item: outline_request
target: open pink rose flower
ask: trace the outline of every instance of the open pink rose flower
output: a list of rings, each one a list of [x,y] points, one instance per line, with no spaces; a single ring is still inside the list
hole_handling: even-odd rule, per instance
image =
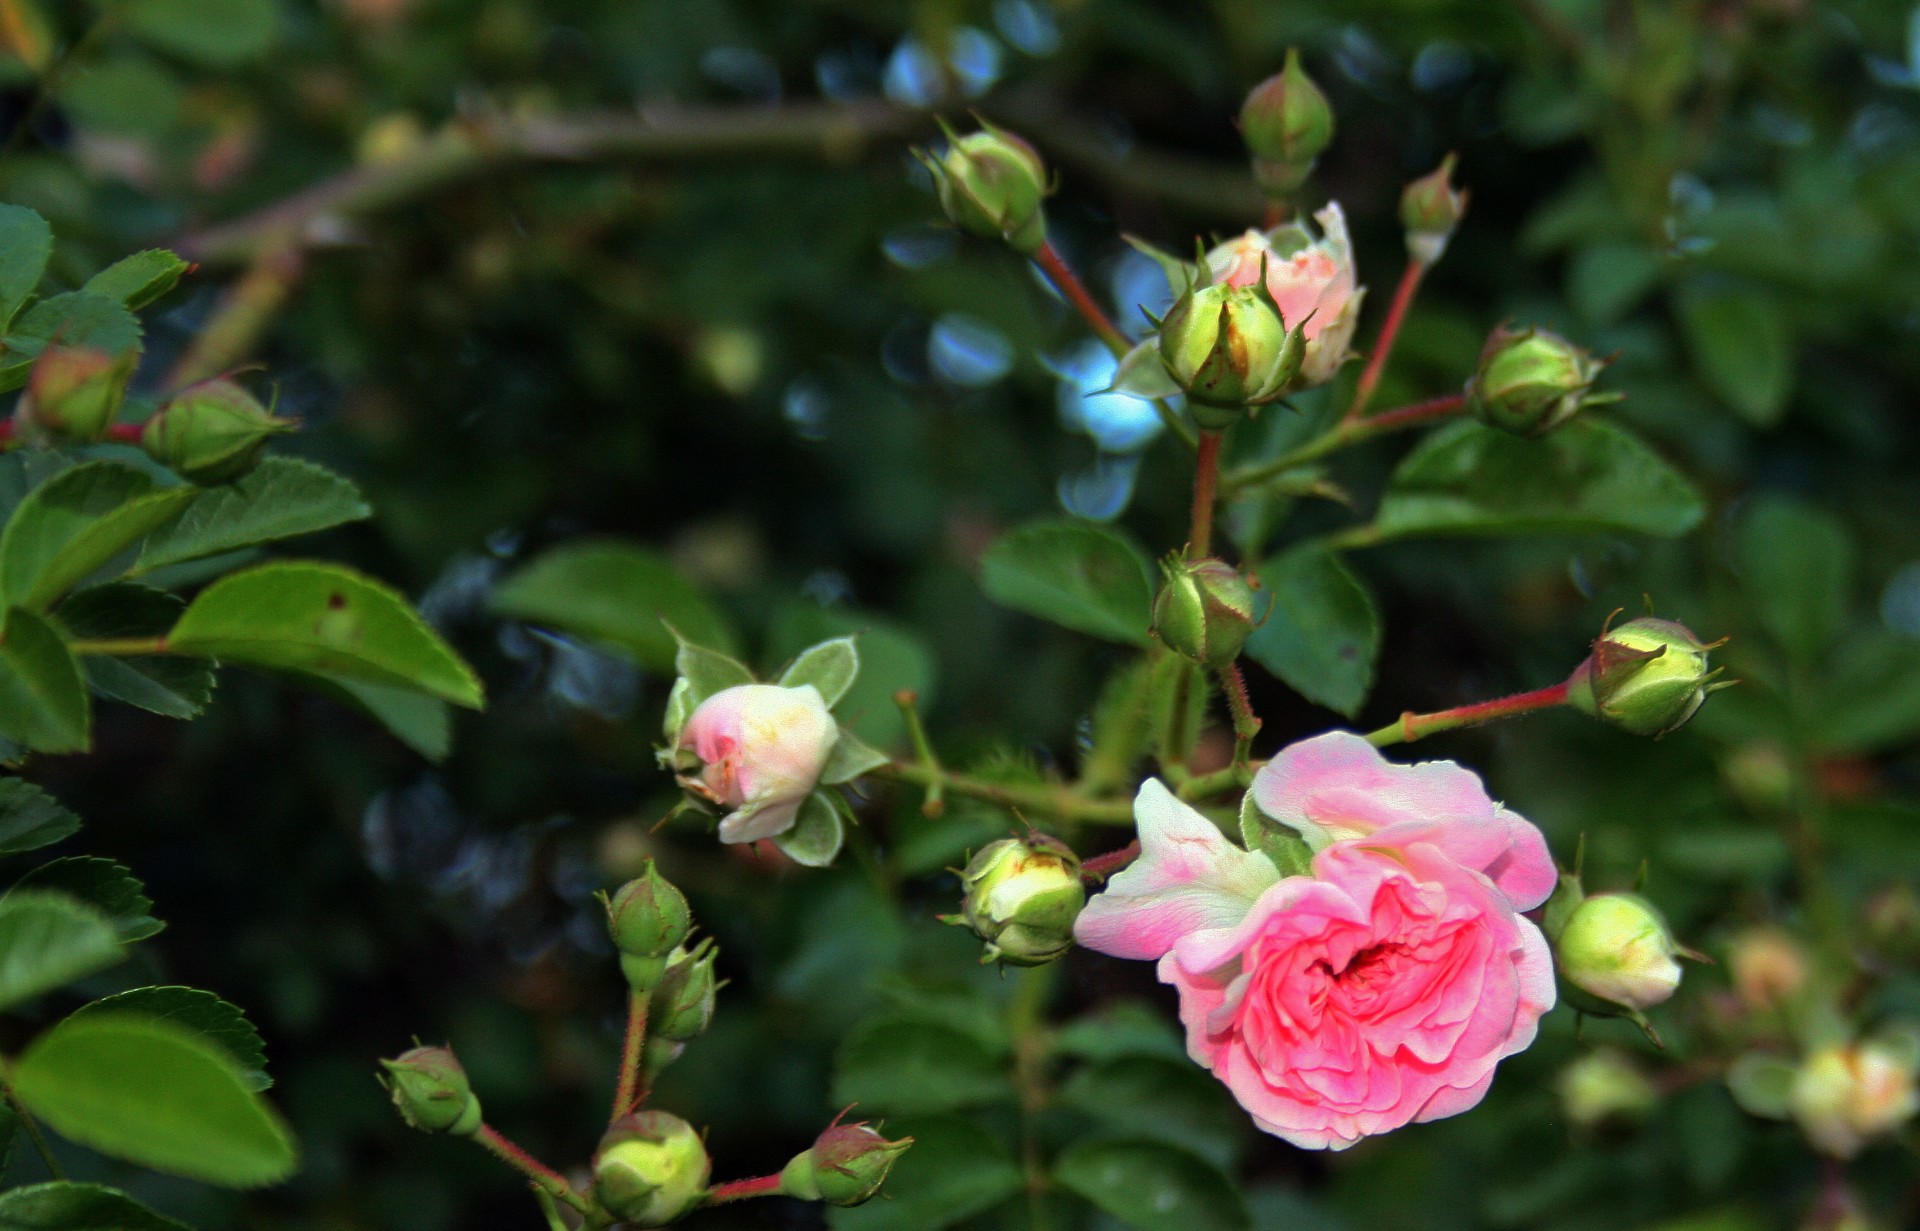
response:
[[[1299,379],[1303,387],[1329,382],[1348,357],[1365,289],[1357,287],[1351,245],[1343,212],[1336,202],[1314,215],[1322,234],[1316,238],[1303,222],[1290,223],[1266,232],[1252,230],[1211,250],[1205,255],[1206,273],[1216,283],[1246,287],[1258,282],[1264,265],[1267,287],[1288,330],[1304,324],[1305,345]]]
[[[1309,740],[1276,758],[1276,781],[1314,802],[1310,810],[1324,837],[1309,876],[1282,877],[1266,856],[1242,849],[1155,780],[1144,784],[1135,805],[1142,855],[1089,903],[1075,927],[1080,944],[1117,956],[1158,961],[1159,979],[1176,987],[1190,1055],[1220,1078],[1261,1128],[1304,1148],[1342,1149],[1371,1134],[1464,1111],[1484,1097],[1498,1061],[1527,1047],[1556,992],[1546,940],[1488,868],[1530,893],[1543,870],[1550,888],[1552,868],[1532,827],[1481,797],[1484,808],[1448,813],[1417,831],[1399,812],[1437,779],[1461,785],[1437,770],[1453,770],[1478,787],[1478,778],[1451,765],[1390,766],[1369,746],[1378,768],[1376,809],[1351,780],[1357,757],[1321,757],[1355,736]],[[1498,853],[1480,832],[1496,822],[1506,838]],[[1314,791],[1314,785],[1339,786],[1337,806]]]
[[[819,691],[810,684],[795,688],[751,683],[724,689],[700,703],[679,733],[679,747],[691,749],[703,764],[696,775],[681,777],[682,786],[730,810],[718,828],[723,843],[747,843],[775,836],[791,828],[806,797],[816,786],[840,732]]]

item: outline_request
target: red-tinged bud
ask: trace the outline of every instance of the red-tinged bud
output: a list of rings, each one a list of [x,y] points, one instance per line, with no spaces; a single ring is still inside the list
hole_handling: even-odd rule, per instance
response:
[[[692,926],[690,910],[683,894],[659,874],[653,861],[648,858],[640,875],[619,888],[606,902],[609,933],[621,957],[622,970],[635,992],[647,993],[658,982],[665,969],[668,956],[687,938]]]
[[[890,1142],[866,1123],[833,1126],[821,1134],[810,1149],[794,1157],[780,1173],[780,1192],[784,1195],[846,1207],[861,1205],[876,1196],[896,1160],[914,1143],[911,1137]]]
[[[482,1118],[480,1104],[471,1091],[467,1076],[450,1047],[417,1047],[396,1058],[380,1062],[386,1073],[382,1079],[406,1124],[425,1132],[470,1135],[480,1127]]]
[[[1713,646],[1702,642],[1682,624],[1653,617],[1641,617],[1605,631],[1569,680],[1568,703],[1578,710],[1634,734],[1660,736],[1676,730],[1690,720],[1711,692],[1732,685],[1714,681],[1720,669],[1709,669],[1709,653]]]
[[[1072,927],[1086,900],[1077,857],[1060,841],[1036,833],[1024,839],[1006,838],[983,846],[960,874],[965,891],[963,915],[945,919],[971,928],[986,945],[983,961],[999,961],[1008,965],[1039,966],[1059,958],[1073,944]]]
[[[229,379],[215,378],[184,388],[147,423],[140,442],[152,458],[199,485],[210,485],[229,482],[248,474],[258,462],[270,438],[296,430],[293,421],[276,417],[247,391]]]
[[[1594,394],[1593,385],[1605,363],[1559,335],[1538,328],[1516,331],[1501,327],[1491,333],[1466,391],[1470,411],[1488,425],[1525,437],[1541,436],[1570,420],[1584,408],[1620,400],[1621,394]]]
[[[1408,184],[1403,191],[1400,203],[1400,214],[1410,258],[1424,265],[1432,265],[1441,257],[1452,234],[1465,214],[1469,195],[1467,191],[1454,189],[1449,180],[1456,162],[1456,156],[1449,153],[1435,171]]]
[[[1219,559],[1188,560],[1176,553],[1162,562],[1163,582],[1153,608],[1154,633],[1175,652],[1204,665],[1220,667],[1235,660],[1254,627],[1254,598],[1251,586],[1237,570]]]
[[[1793,1081],[1789,1099],[1790,1114],[1814,1145],[1824,1153],[1843,1159],[1857,1154],[1870,1138],[1899,1129],[1920,1111],[1920,1092],[1916,1091],[1916,1049],[1913,1037],[1904,1035],[1854,1044],[1827,1046],[1804,1059]]]
[[[1271,196],[1284,196],[1298,187],[1312,171],[1315,160],[1331,141],[1335,126],[1333,111],[1326,97],[1302,67],[1298,49],[1289,49],[1282,71],[1259,84],[1246,97],[1238,119],[1243,138],[1253,156],[1256,177]]]
[[[1046,242],[1043,200],[1048,190],[1046,167],[1036,151],[1023,139],[988,124],[979,132],[961,136],[948,130],[948,147],[937,157],[917,150],[916,154],[933,176],[942,208],[953,223],[971,233],[1003,240],[1022,255],[1032,255]]]
[[[55,442],[91,443],[102,439],[118,413],[138,357],[133,350],[116,356],[90,348],[49,345],[33,363],[26,392],[19,401],[19,416],[23,425],[38,435]]]

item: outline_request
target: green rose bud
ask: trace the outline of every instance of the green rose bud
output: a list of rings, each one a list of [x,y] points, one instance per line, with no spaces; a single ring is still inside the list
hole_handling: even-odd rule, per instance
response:
[[[1247,407],[1274,401],[1288,392],[1299,373],[1304,352],[1304,323],[1289,332],[1263,277],[1244,287],[1223,283],[1189,289],[1170,310],[1159,326],[1158,343],[1161,360],[1172,379],[1188,394],[1195,421],[1203,428],[1224,429],[1242,417]]]
[[[1568,703],[1583,712],[1637,735],[1660,736],[1682,727],[1698,710],[1709,693],[1732,684],[1714,681],[1720,670],[1708,670],[1710,645],[1701,643],[1691,631],[1676,622],[1643,616],[1605,632],[1569,681]]]
[[[132,350],[116,357],[93,348],[48,346],[32,364],[27,391],[20,400],[18,410],[23,426],[52,441],[90,443],[102,439],[117,415],[138,357]]]
[[[1560,1075],[1558,1091],[1568,1119],[1581,1128],[1592,1128],[1609,1121],[1641,1119],[1658,1103],[1658,1092],[1650,1079],[1624,1053],[1602,1048],[1583,1055],[1565,1068]]]
[[[380,1061],[385,1073],[382,1079],[406,1124],[423,1132],[471,1135],[481,1126],[482,1113],[479,1102],[472,1093],[465,1072],[450,1047],[417,1047],[394,1059]]]
[[[1406,185],[1400,200],[1400,213],[1410,257],[1422,265],[1431,265],[1441,257],[1451,236],[1466,212],[1469,194],[1464,190],[1454,190],[1449,179],[1457,159],[1450,152],[1435,171]]]
[[[1623,1010],[1635,1015],[1670,998],[1682,980],[1676,957],[1688,952],[1676,943],[1662,916],[1648,901],[1632,893],[1602,893],[1585,898],[1568,916],[1555,941],[1556,961],[1563,976],[1576,988],[1605,1003],[1590,1009],[1575,996],[1568,1001],[1583,1011],[1601,1013]]]
[[[847,1207],[861,1205],[876,1195],[897,1158],[914,1143],[911,1137],[890,1142],[866,1123],[832,1126],[820,1135],[811,1148],[793,1158],[780,1173],[780,1192],[784,1195]]]
[[[653,988],[649,1016],[649,1033],[659,1040],[682,1042],[696,1038],[708,1028],[714,1011],[718,986],[714,972],[717,951],[711,939],[705,939],[692,949],[678,948],[668,959],[657,986]]]
[[[593,1160],[594,1196],[605,1209],[623,1221],[642,1227],[658,1227],[677,1220],[700,1203],[707,1189],[711,1165],[702,1137],[685,1121],[666,1112],[648,1110],[630,1114],[615,1122],[604,1136]]]
[[[1042,965],[1059,957],[1072,945],[1072,926],[1086,900],[1078,859],[1067,846],[1052,838],[1036,834],[1024,839],[1001,839],[982,848],[960,874],[965,891],[963,915],[946,920],[969,927],[987,944],[983,960],[1022,966]]]
[[[1234,661],[1254,627],[1252,587],[1235,568],[1217,559],[1189,561],[1176,554],[1162,561],[1163,583],[1153,606],[1154,634],[1177,653],[1204,665],[1219,667]]]
[[[294,422],[274,416],[242,387],[224,378],[215,378],[184,388],[146,424],[141,443],[151,457],[197,484],[210,485],[229,482],[248,474],[258,462],[270,438],[295,430]]]
[[[1557,334],[1537,329],[1515,331],[1500,327],[1492,332],[1466,389],[1469,410],[1487,424],[1523,436],[1540,436],[1569,420],[1586,407],[1618,401],[1622,395],[1592,393],[1592,385],[1606,364]]]
[[[1255,174],[1269,194],[1282,197],[1297,188],[1311,172],[1315,161],[1331,140],[1334,130],[1334,115],[1328,100],[1302,67],[1297,49],[1289,49],[1282,71],[1256,86],[1246,97],[1239,115],[1239,128],[1253,157]]]
[[[1046,241],[1044,212],[1041,203],[1047,192],[1047,171],[1037,152],[1018,136],[985,124],[982,131],[962,137],[947,129],[948,144],[938,158],[917,150],[916,154],[932,174],[942,208],[953,223],[970,233],[1003,240],[1024,256],[1036,252]]]
[[[659,874],[653,860],[648,859],[641,875],[621,886],[606,902],[609,933],[621,956],[621,967],[634,991],[644,993],[655,987],[665,969],[667,957],[688,937],[692,924],[690,909],[682,893]]]

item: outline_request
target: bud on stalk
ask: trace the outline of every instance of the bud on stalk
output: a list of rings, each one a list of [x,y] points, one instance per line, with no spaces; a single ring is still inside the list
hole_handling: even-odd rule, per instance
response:
[[[1303,321],[1289,331],[1263,277],[1248,285],[1217,284],[1189,289],[1173,306],[1159,325],[1158,344],[1162,362],[1174,382],[1189,395],[1195,422],[1205,429],[1221,430],[1240,420],[1248,407],[1275,401],[1287,393],[1299,373],[1305,349]]]
[[[649,1017],[649,1033],[659,1040],[682,1042],[698,1037],[709,1026],[714,1011],[718,986],[714,972],[717,951],[711,939],[705,939],[690,950],[679,948],[668,959],[657,986],[653,988]]]
[[[1189,561],[1176,554],[1162,561],[1163,583],[1153,608],[1154,632],[1172,650],[1202,665],[1218,667],[1234,661],[1254,627],[1252,587],[1236,569],[1217,558]]]
[[[1488,425],[1525,437],[1541,436],[1573,418],[1585,407],[1619,401],[1623,395],[1592,393],[1592,385],[1606,364],[1557,334],[1537,329],[1517,331],[1499,327],[1489,336],[1475,373],[1465,388],[1469,410]]]
[[[1605,1012],[1608,1005],[1635,1015],[1670,998],[1681,981],[1677,955],[1697,956],[1679,946],[1656,908],[1636,894],[1604,893],[1588,897],[1571,910],[1555,939],[1556,960],[1563,976],[1575,987],[1606,1004],[1590,1010],[1576,1003],[1584,1011]]]
[[[205,486],[229,482],[248,474],[258,462],[270,438],[295,430],[294,422],[275,416],[242,387],[224,378],[216,378],[187,387],[166,404],[146,425],[140,443],[152,458],[195,483]]]
[[[1289,49],[1281,72],[1260,83],[1247,95],[1239,115],[1239,128],[1252,155],[1256,178],[1271,197],[1283,197],[1300,186],[1311,172],[1316,159],[1329,143],[1334,131],[1334,115],[1327,98],[1303,69],[1297,49]]]
[[[417,1047],[394,1059],[380,1061],[386,1075],[382,1079],[407,1125],[425,1132],[468,1136],[480,1128],[483,1114],[462,1067],[450,1047]]]
[[[1423,265],[1432,265],[1442,256],[1451,236],[1466,212],[1469,195],[1466,190],[1454,190],[1449,179],[1457,159],[1450,152],[1435,171],[1408,184],[1403,191],[1400,203],[1400,214],[1410,258]]]
[[[1024,839],[1001,839],[980,849],[960,875],[965,890],[963,916],[945,916],[945,921],[970,927],[987,946],[982,960],[1021,966],[1040,966],[1061,956],[1072,944],[1072,927],[1086,899],[1077,857],[1062,842],[1036,833]]]
[[[699,1134],[684,1120],[665,1112],[648,1110],[630,1114],[615,1121],[601,1141],[593,1162],[594,1196],[601,1206],[624,1222],[650,1228],[674,1222],[699,1204],[707,1189],[712,1164]]]
[[[609,934],[620,954],[621,968],[634,992],[643,994],[651,990],[665,971],[668,956],[685,941],[692,927],[690,908],[679,890],[658,873],[654,860],[648,859],[640,876],[624,884],[606,902]]]
[[[914,1143],[911,1137],[890,1142],[866,1123],[833,1126],[822,1133],[808,1150],[794,1157],[780,1173],[780,1194],[807,1200],[820,1200],[836,1206],[848,1207],[860,1205],[876,1196],[896,1160]]]
[[[33,363],[26,391],[17,408],[22,425],[54,442],[93,443],[103,438],[117,415],[138,358],[132,350],[116,356],[90,348],[49,345]]]
[[[983,131],[961,136],[947,128],[948,146],[937,158],[918,150],[916,155],[933,176],[939,200],[949,219],[962,229],[981,236],[1001,239],[1021,255],[1032,255],[1046,243],[1045,221],[1041,203],[1047,192],[1047,168],[1031,145],[1013,134],[983,123]]]
[[[1568,703],[1578,710],[1636,735],[1662,736],[1689,722],[1711,692],[1731,686],[1731,682],[1713,683],[1720,669],[1708,670],[1710,645],[1702,642],[1682,624],[1652,617],[1641,617],[1604,632],[1569,680]]]

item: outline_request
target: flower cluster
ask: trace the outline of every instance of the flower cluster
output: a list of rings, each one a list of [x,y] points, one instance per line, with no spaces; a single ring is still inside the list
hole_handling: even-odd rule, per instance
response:
[[[1262,1128],[1304,1148],[1343,1149],[1370,1135],[1467,1110],[1483,1098],[1499,1061],[1531,1044],[1539,1018],[1555,1001],[1553,965],[1545,937],[1521,912],[1541,905],[1557,878],[1539,830],[1489,799],[1477,775],[1448,761],[1394,766],[1357,735],[1333,731],[1284,749],[1255,779],[1250,802],[1261,816],[1298,835],[1312,853],[1308,872],[1284,876],[1268,853],[1241,848],[1156,780],[1142,786],[1136,805],[1143,855],[1088,904],[1076,927],[1081,944],[1115,956],[1157,961],[1159,978],[1177,988],[1190,1055],[1221,1079]]]

